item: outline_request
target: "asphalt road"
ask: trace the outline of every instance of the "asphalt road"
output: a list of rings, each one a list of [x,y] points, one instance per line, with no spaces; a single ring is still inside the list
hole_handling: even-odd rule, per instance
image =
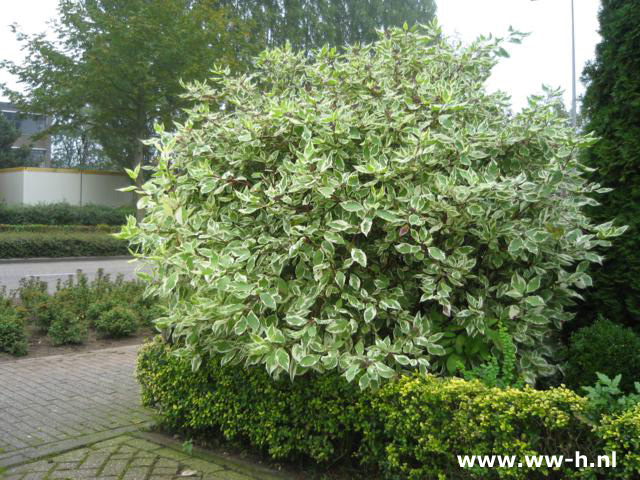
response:
[[[118,258],[107,258],[75,260],[57,260],[53,259],[44,261],[4,262],[0,261],[0,287],[5,286],[9,291],[18,287],[20,279],[27,277],[38,277],[49,284],[49,291],[54,290],[58,279],[65,280],[71,275],[75,276],[79,269],[91,279],[95,278],[97,272],[100,268],[114,278],[120,273],[124,275],[126,279],[134,279],[137,266],[140,262],[133,262],[128,258],[116,257]]]

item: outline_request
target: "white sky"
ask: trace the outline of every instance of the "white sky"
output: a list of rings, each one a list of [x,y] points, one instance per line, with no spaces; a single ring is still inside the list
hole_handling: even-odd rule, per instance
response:
[[[492,33],[497,36],[506,36],[510,24],[517,30],[532,33],[521,45],[509,44],[508,49],[512,57],[503,60],[496,68],[488,84],[490,90],[500,89],[510,93],[515,110],[524,106],[528,95],[540,92],[542,83],[555,87],[561,86],[565,91],[565,101],[569,110],[571,94],[571,21],[570,0],[437,0],[439,19],[447,35],[455,35],[465,42],[473,40],[477,35]],[[8,58],[16,61],[22,58],[20,47],[7,27],[12,23],[18,23],[23,31],[31,34],[47,30],[46,21],[56,16],[57,0],[0,0],[0,58]],[[576,58],[579,96],[584,90],[579,78],[585,62],[594,57],[594,49],[599,40],[597,16],[600,0],[575,0],[576,46]],[[6,82],[14,88],[18,87],[6,71],[0,71],[0,82]]]

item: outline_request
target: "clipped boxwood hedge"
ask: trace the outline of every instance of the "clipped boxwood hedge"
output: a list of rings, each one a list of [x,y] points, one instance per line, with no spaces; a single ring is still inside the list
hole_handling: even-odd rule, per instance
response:
[[[135,215],[134,207],[113,207],[97,205],[74,206],[64,203],[56,204],[18,205],[7,206],[0,203],[0,224],[9,224],[13,225],[30,224],[57,225],[125,225],[127,215]]]
[[[0,233],[13,232],[38,232],[42,233],[63,232],[100,232],[115,233],[120,231],[121,227],[117,225],[108,225],[104,224],[94,225],[60,225],[26,224],[9,225],[5,224],[0,224]]]
[[[275,459],[310,459],[321,464],[331,464],[340,459],[351,459],[365,478],[399,479],[580,478],[637,478],[640,473],[640,408],[632,409],[617,417],[605,417],[598,427],[586,421],[587,401],[565,387],[548,390],[490,388],[479,382],[419,375],[386,384],[376,392],[361,392],[334,373],[273,381],[262,367],[220,366],[215,362],[204,364],[194,374],[189,360],[181,358],[158,340],[140,352],[137,374],[142,386],[143,403],[156,407],[166,427],[198,435],[220,434],[228,440],[246,442]],[[567,464],[558,470],[518,468],[510,469],[463,469],[458,466],[457,455],[563,455],[573,458],[577,451],[592,458],[616,450],[619,468],[599,471],[571,469]]]
[[[39,232],[9,232],[0,234],[0,258],[66,257],[89,256],[111,256],[128,254],[128,243],[105,233],[73,232],[54,232],[44,235]]]

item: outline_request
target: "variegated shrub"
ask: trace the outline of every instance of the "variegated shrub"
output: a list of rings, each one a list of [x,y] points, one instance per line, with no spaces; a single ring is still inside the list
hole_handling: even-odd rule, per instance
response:
[[[585,181],[576,153],[594,140],[576,135],[557,112],[558,94],[531,98],[529,107],[513,116],[504,93],[487,94],[483,85],[503,51],[500,40],[481,38],[467,46],[449,43],[434,26],[387,31],[374,45],[348,47],[343,55],[326,48],[309,57],[286,49],[266,51],[257,59],[254,74],[238,77],[217,70],[209,83],[190,85],[187,92],[197,105],[188,112],[188,120],[169,133],[158,127],[158,161],[141,194],[146,216],[137,226],[132,218],[122,234],[154,268],[150,289],[170,302],[170,315],[156,322],[192,357],[194,369],[210,353],[222,354],[222,362],[263,364],[271,374],[301,375],[308,371],[339,370],[366,389],[409,369],[448,373],[481,364],[503,348],[498,331],[508,331],[516,347],[519,372],[529,382],[554,372],[554,343],[561,325],[572,318],[565,308],[592,281],[585,272],[589,263],[602,260],[594,250],[624,231],[609,224],[594,226],[580,209],[592,202],[587,195],[600,188]]]

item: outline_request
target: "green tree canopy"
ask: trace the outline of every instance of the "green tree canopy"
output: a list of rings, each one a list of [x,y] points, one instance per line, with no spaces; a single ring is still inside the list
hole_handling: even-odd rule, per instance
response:
[[[283,46],[288,40],[295,50],[309,50],[328,44],[332,46],[341,46],[358,42],[371,42],[377,39],[376,29],[402,26],[406,22],[410,25],[430,22],[435,15],[436,7],[434,0],[254,0],[229,0],[225,3],[233,6],[241,17],[252,21],[253,32],[268,47]]]
[[[27,166],[29,153],[29,149],[23,148],[17,149],[13,148],[14,142],[19,138],[20,133],[8,119],[0,112],[0,168],[7,168],[21,166]]]
[[[145,154],[140,140],[152,136],[154,122],[167,123],[178,118],[177,114],[186,103],[180,98],[183,88],[180,82],[204,79],[212,65],[218,63],[238,70],[243,64],[243,55],[252,51],[248,36],[229,9],[219,7],[219,2],[212,0],[60,0],[58,11],[60,17],[52,23],[55,40],[50,40],[43,34],[28,36],[13,29],[26,50],[26,59],[23,65],[4,60],[0,65],[16,76],[26,89],[24,93],[3,89],[13,102],[26,111],[50,114],[54,120],[51,132],[87,132],[89,138],[98,142],[114,163],[126,167],[141,163]]]
[[[598,198],[602,205],[589,211],[596,221],[616,218],[620,224],[630,225],[628,232],[616,240],[603,265],[594,271],[595,287],[589,294],[582,312],[591,319],[598,313],[615,321],[638,327],[640,320],[640,2],[625,0],[603,0],[599,16],[602,41],[597,47],[595,60],[585,68],[583,77],[588,86],[583,103],[583,112],[587,119],[586,130],[594,133],[601,139],[585,153],[585,163],[596,169],[592,174],[592,178],[606,187],[613,188],[613,192]]]

